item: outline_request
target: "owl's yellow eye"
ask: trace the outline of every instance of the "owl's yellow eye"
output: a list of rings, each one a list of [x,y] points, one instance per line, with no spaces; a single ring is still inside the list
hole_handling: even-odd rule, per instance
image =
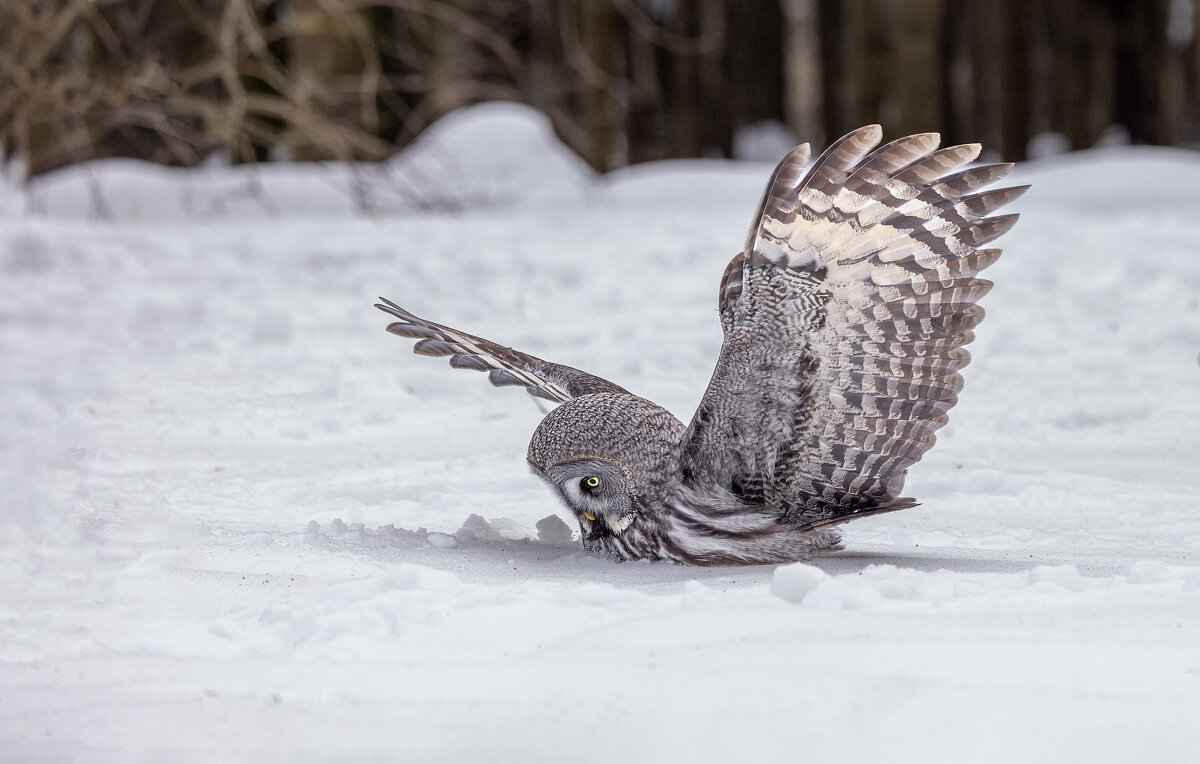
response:
[[[595,515],[590,514],[585,512],[584,515],[589,521],[595,521],[596,519]]]
[[[599,487],[601,480],[595,476],[591,476],[584,479],[584,485],[589,488],[595,488]]]

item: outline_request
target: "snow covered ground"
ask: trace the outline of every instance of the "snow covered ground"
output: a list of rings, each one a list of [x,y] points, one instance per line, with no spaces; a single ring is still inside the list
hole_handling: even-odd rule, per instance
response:
[[[123,163],[68,170],[3,198],[0,226],[0,760],[96,762],[587,761],[1195,761],[1200,747],[1200,157],[1196,153],[1139,147],[1098,151],[1018,167],[1016,182],[1034,182],[997,266],[963,396],[937,446],[909,475],[908,490],[923,506],[845,526],[846,550],[808,565],[711,570],[590,559],[563,537],[565,513],[524,467],[525,444],[542,414],[533,398],[411,353],[370,304],[381,294],[424,316],[598,373],[688,418],[706,384],[719,344],[716,281],[741,241],[769,165],[712,162],[666,162],[595,179],[549,137],[541,120],[514,107],[488,107],[457,116],[415,155],[369,173],[366,197],[329,184],[354,174],[335,167],[207,168],[186,173]],[[444,182],[402,171],[434,156],[468,167]],[[106,210],[85,200],[102,187]]]

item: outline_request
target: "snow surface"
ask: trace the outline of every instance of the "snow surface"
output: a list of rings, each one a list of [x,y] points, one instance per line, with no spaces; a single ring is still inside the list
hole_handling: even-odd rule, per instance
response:
[[[457,115],[441,135],[471,169],[439,187],[470,203],[367,209],[320,190],[345,167],[269,166],[252,170],[286,191],[271,212],[227,190],[245,181],[245,167],[171,171],[121,162],[74,169],[25,191],[10,186],[0,219],[0,679],[0,760],[96,762],[589,761],[1195,761],[1200,742],[1200,263],[1200,158],[1184,151],[1119,147],[1020,166],[1016,182],[1034,182],[997,266],[963,396],[937,446],[909,475],[920,508],[846,525],[846,551],[802,565],[717,569],[606,561],[581,554],[551,493],[526,472],[523,450],[542,413],[534,399],[410,353],[370,304],[381,294],[424,316],[607,376],[687,418],[704,390],[720,340],[715,287],[747,224],[770,165],[707,161],[642,166],[596,180],[552,140],[541,117],[507,105]],[[91,175],[105,187],[113,221],[91,220],[76,194]],[[219,201],[228,214],[204,216],[178,204],[180,188]]]

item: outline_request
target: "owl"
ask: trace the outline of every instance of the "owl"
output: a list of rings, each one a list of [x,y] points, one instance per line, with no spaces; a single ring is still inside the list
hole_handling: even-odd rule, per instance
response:
[[[396,319],[386,330],[417,341],[414,353],[449,357],[450,367],[486,372],[495,386],[521,386],[538,398],[558,404],[537,426],[527,450],[531,472],[547,483],[578,522],[584,549],[621,560],[648,559],[695,565],[766,564],[804,559],[839,546],[839,523],[916,506],[901,494],[907,469],[931,448],[960,392],[973,329],[985,315],[978,302],[993,284],[977,275],[1001,254],[985,246],[1014,226],[1017,214],[989,216],[1029,187],[982,190],[1008,173],[1011,163],[963,168],[981,152],[978,143],[940,148],[935,132],[902,137],[875,150],[883,130],[871,124],[836,140],[808,169],[809,145],[796,147],[774,168],[742,249],[729,263],[718,286],[718,306],[724,336],[714,372],[697,410],[687,425],[663,408],[606,380],[418,317],[386,299],[375,306]]]

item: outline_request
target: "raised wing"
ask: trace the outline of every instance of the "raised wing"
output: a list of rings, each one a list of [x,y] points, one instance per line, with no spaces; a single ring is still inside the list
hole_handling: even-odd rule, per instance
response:
[[[627,392],[620,387],[606,380],[568,366],[552,363],[498,344],[420,318],[384,298],[379,299],[383,302],[374,306],[400,320],[387,326],[387,331],[400,336],[419,340],[413,348],[415,354],[430,356],[450,356],[450,367],[488,372],[489,381],[496,386],[524,386],[530,395],[558,403],[587,394],[606,392]]]
[[[1009,163],[954,171],[978,157],[978,144],[937,149],[937,134],[921,134],[899,139],[869,154],[882,135],[879,126],[866,126],[839,139],[801,176],[808,146],[800,146],[780,162],[756,213],[745,250],[730,261],[718,297],[725,339],[711,383],[682,441],[683,480],[693,488],[730,490],[745,502],[775,507],[787,521],[811,528],[916,504],[900,496],[906,469],[929,449],[964,383],[958,372],[970,359],[965,348],[984,312],[976,303],[993,284],[975,276],[999,257],[999,249],[977,249],[1009,230],[1018,216],[986,216],[1023,193],[1027,187],[980,191],[1009,172]]]

